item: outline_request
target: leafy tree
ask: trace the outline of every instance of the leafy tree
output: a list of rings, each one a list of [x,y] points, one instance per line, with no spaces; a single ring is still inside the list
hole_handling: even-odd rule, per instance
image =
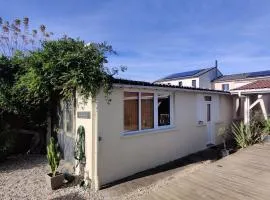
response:
[[[50,116],[55,122],[56,105],[58,105],[59,99],[70,99],[74,97],[76,91],[86,99],[90,96],[95,97],[101,87],[107,96],[109,95],[112,87],[112,79],[114,75],[118,73],[119,68],[111,68],[104,66],[108,63],[107,56],[115,53],[111,46],[104,43],[91,43],[86,45],[83,41],[66,37],[55,41],[45,41],[41,42],[41,47],[35,51],[31,51],[26,54],[22,53],[17,53],[11,57],[2,56],[0,59],[0,80],[3,84],[0,88],[0,107],[6,111],[17,113],[22,116],[26,116],[35,123],[36,116],[41,118],[41,124],[45,122],[47,112]],[[124,72],[124,66],[120,68]]]

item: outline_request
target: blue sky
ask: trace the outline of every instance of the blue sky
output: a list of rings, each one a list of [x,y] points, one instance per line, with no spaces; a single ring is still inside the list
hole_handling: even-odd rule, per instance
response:
[[[72,37],[79,37],[87,42],[93,41],[98,42],[106,41],[113,46],[119,55],[110,57],[110,66],[124,65],[128,67],[127,71],[119,76],[124,78],[151,81],[172,73],[213,66],[216,58],[219,62],[219,67],[224,74],[270,69],[270,0],[264,0],[137,0],[78,0],[74,1],[70,0],[15,0],[1,0],[0,15],[3,19],[11,20],[15,18],[29,17],[32,25],[36,27],[41,24],[45,24],[49,30],[59,35],[66,34]]]

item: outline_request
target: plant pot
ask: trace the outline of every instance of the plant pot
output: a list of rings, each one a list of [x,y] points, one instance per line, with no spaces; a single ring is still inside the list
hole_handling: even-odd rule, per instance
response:
[[[225,157],[229,155],[229,150],[225,149],[222,149],[221,152],[222,157]]]
[[[266,135],[263,140],[265,142],[270,143],[270,135]]]
[[[63,185],[64,181],[64,174],[60,173],[56,173],[56,177],[55,175],[53,178],[52,173],[48,173],[50,174],[46,174],[45,179],[46,177],[46,182],[49,188],[51,188],[53,190],[60,188]]]

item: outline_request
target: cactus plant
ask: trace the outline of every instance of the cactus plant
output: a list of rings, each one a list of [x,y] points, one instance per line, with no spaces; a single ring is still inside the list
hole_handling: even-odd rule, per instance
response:
[[[77,139],[75,148],[74,153],[74,158],[80,162],[82,162],[85,158],[85,130],[83,126],[79,126],[78,130],[77,131],[78,136]]]
[[[56,143],[54,138],[52,137],[51,136],[50,141],[47,147],[47,157],[51,170],[53,178],[56,174],[56,171],[59,165],[60,159],[60,152],[58,150],[58,144]]]

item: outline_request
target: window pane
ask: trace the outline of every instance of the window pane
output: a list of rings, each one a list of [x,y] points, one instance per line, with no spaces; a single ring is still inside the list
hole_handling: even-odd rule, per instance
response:
[[[229,91],[229,84],[222,84],[222,90],[225,91]]]
[[[211,101],[212,99],[212,97],[210,96],[204,96],[205,101]]]
[[[211,121],[211,104],[207,104],[207,122]]]
[[[66,122],[66,131],[70,133],[73,133],[74,129],[73,131],[73,101],[66,101],[65,106]]]
[[[168,95],[159,95],[158,98],[158,124],[159,126],[170,125],[170,96]]]
[[[154,128],[154,94],[152,93],[141,93],[141,125],[142,129],[147,129]]]
[[[138,116],[138,100],[139,96],[137,92],[124,92],[124,130],[127,131],[133,131],[138,130],[138,121],[139,123]]]
[[[192,80],[192,87],[196,87],[196,80]]]
[[[183,84],[182,85],[182,81],[178,81],[180,82],[178,83],[181,88]]]

